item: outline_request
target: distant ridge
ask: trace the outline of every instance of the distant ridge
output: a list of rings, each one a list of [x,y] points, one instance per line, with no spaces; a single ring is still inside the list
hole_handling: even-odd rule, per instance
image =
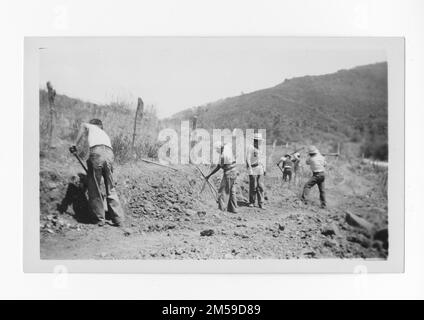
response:
[[[190,119],[195,114],[198,118],[198,125],[204,128],[267,128],[267,138],[272,140],[277,139],[281,141],[304,141],[318,142],[324,140],[356,140],[363,139],[369,134],[387,139],[387,62],[381,62],[368,65],[360,66],[347,70],[340,70],[331,74],[315,76],[305,76],[288,79],[273,87],[224,99],[182,111],[172,116],[170,120]]]

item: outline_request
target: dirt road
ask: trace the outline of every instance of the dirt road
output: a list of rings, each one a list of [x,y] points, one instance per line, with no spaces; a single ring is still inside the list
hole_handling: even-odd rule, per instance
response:
[[[76,221],[71,205],[65,213],[59,214],[56,208],[69,188],[68,179],[79,170],[74,162],[54,170],[53,162],[45,161],[42,165],[40,186],[41,196],[41,219],[40,230],[42,259],[257,259],[340,258],[387,258],[387,245],[381,240],[373,239],[373,233],[357,226],[353,226],[346,221],[346,212],[351,212],[367,220],[372,224],[375,231],[387,228],[387,205],[379,192],[377,179],[370,179],[374,173],[359,164],[341,163],[329,167],[327,189],[329,209],[319,209],[316,189],[311,193],[312,203],[307,206],[300,202],[299,195],[303,183],[309,173],[305,172],[295,184],[282,184],[279,170],[273,167],[268,171],[266,182],[266,195],[268,199],[265,210],[247,207],[245,202],[247,197],[247,177],[242,168],[239,178],[239,210],[237,214],[218,211],[208,189],[200,192],[202,181],[193,167],[184,167],[177,173],[152,165],[139,163],[122,166],[117,171],[117,187],[126,209],[126,221],[124,227],[119,228],[108,225],[101,227]],[[361,170],[361,175],[352,174],[352,169]],[[219,184],[219,173],[212,182]]]

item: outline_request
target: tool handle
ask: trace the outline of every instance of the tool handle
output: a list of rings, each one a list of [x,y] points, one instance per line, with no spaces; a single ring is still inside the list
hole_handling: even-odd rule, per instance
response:
[[[81,159],[78,155],[76,146],[71,146],[69,149],[69,150],[77,159],[87,174],[88,174],[88,170],[87,168]]]

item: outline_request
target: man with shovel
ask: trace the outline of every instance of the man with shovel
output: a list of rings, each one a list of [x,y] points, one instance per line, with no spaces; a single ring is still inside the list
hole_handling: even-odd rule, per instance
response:
[[[220,154],[219,163],[205,178],[207,180],[214,174],[222,168],[224,172],[218,192],[218,199],[217,199],[219,208],[222,212],[226,210],[232,213],[237,213],[236,183],[237,179],[238,173],[236,169],[236,165],[230,145],[217,142],[214,146],[215,150]]]
[[[113,177],[113,164],[114,156],[109,136],[103,130],[103,125],[101,120],[97,119],[93,119],[86,123],[82,123],[74,145],[69,150],[76,155],[77,151],[76,147],[83,139],[87,140],[89,148],[89,157],[87,161],[88,168],[87,169],[87,184],[89,203],[91,209],[98,221],[99,226],[105,225],[105,212],[102,195],[100,187],[101,181],[103,179],[106,191],[106,198],[108,214],[115,226],[121,226],[123,221],[124,215],[123,209],[118,197],[115,187]]]

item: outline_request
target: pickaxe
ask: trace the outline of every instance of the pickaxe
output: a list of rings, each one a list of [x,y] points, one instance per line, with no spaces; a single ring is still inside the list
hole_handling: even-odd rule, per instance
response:
[[[205,180],[205,181],[208,185],[209,186],[212,193],[216,201],[218,199],[217,195],[218,193],[214,186],[211,183],[206,177],[199,167],[196,165],[194,165],[196,169],[200,172],[202,176]],[[203,191],[203,186],[202,189]]]
[[[300,148],[289,154],[292,155],[293,155],[298,152],[304,149],[304,147]]]

